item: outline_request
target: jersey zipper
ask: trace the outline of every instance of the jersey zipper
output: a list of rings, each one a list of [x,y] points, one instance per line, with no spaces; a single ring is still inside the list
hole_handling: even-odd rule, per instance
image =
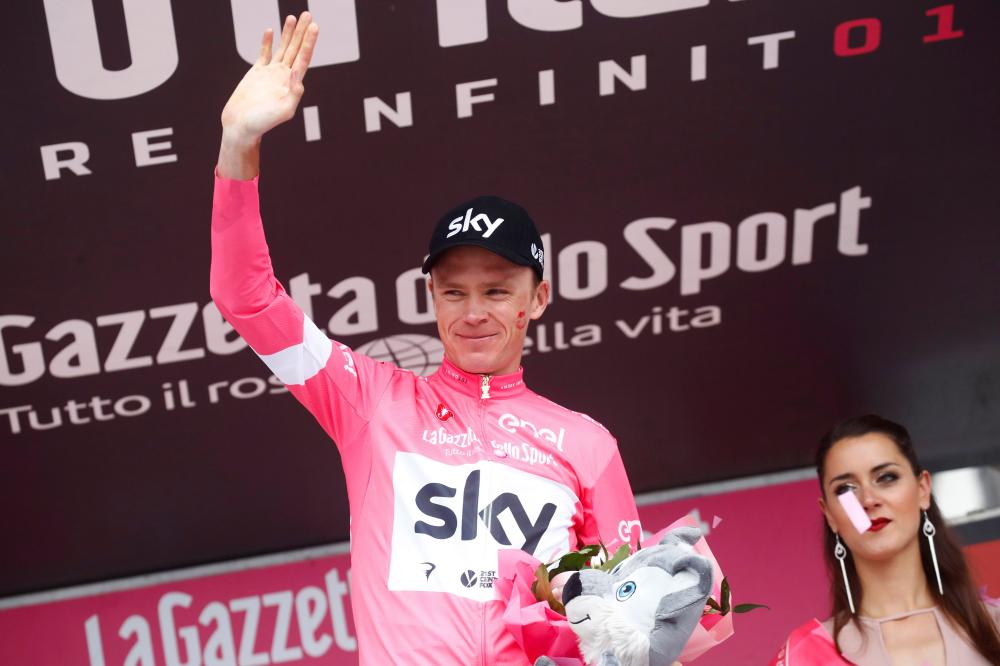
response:
[[[488,454],[492,453],[492,446],[487,439],[486,418],[486,408],[490,395],[490,385],[491,375],[481,375],[480,415],[480,426],[483,445],[485,450]],[[488,648],[487,623],[487,603],[483,603],[481,607],[481,648],[480,653],[482,666],[488,666],[486,653]],[[487,465],[482,476],[481,497],[491,498],[489,471],[491,466]],[[491,528],[492,514],[492,504],[485,517],[485,526],[488,532]],[[489,549],[489,536],[483,540],[487,552]],[[484,460],[491,461],[491,457],[487,454]]]

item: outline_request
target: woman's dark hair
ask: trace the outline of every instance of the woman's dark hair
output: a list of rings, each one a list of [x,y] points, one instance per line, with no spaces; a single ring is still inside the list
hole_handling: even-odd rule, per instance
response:
[[[945,595],[939,594],[929,546],[925,538],[919,538],[924,573],[930,590],[941,610],[954,626],[962,630],[979,653],[991,663],[1000,664],[1000,636],[976,589],[960,546],[949,530],[932,495],[927,515],[936,528],[935,545]],[[838,423],[821,439],[816,458],[816,467],[824,497],[827,492],[822,488],[827,456],[833,445],[844,439],[879,433],[890,439],[908,461],[915,476],[924,471],[918,460],[909,434],[903,426],[876,415],[869,414],[850,418]],[[852,621],[861,632],[860,620],[851,613],[838,562],[834,554],[836,541],[834,533],[829,529],[824,529],[825,540],[824,556],[831,581],[832,611],[834,623],[833,639],[840,652],[839,635],[842,628]],[[845,562],[855,607],[860,609],[863,593],[852,555],[849,550]]]

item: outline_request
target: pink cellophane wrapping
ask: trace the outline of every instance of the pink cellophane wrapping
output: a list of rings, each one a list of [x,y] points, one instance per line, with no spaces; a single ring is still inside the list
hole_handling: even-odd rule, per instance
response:
[[[705,615],[695,628],[678,660],[683,663],[689,663],[734,634],[733,612],[723,617],[719,615]],[[713,585],[711,596],[717,600],[721,600],[721,585],[724,575],[705,538],[703,536],[694,546],[695,551],[712,562],[713,570]],[[700,528],[699,523],[693,516],[687,515],[642,541],[643,548],[657,545],[664,535],[675,528],[684,526]]]
[[[818,620],[814,619],[796,629],[790,634],[786,643],[768,666],[843,666],[850,665],[839,654],[830,635]]]
[[[531,589],[535,579],[535,571],[542,562],[518,549],[507,549],[499,552],[498,575],[493,584],[499,598],[506,603],[503,619],[505,626],[525,652],[532,664],[539,656],[546,655],[556,660],[561,666],[584,666],[575,635],[565,617],[552,610],[546,602],[537,602]]]
[[[533,663],[538,656],[546,655],[554,659],[561,666],[585,666],[578,648],[576,636],[565,617],[552,610],[547,603],[537,601],[531,590],[540,561],[520,550],[508,549],[499,552],[498,576],[493,583],[499,597],[505,604],[503,619],[506,627]],[[725,640],[734,633],[733,613],[724,616],[706,615],[695,629],[679,658],[683,664],[691,661]],[[713,565],[713,598],[720,599],[723,574],[705,539],[701,538],[694,547],[699,554],[710,559]],[[698,521],[689,514],[641,542],[644,548],[656,545],[666,532],[681,526],[699,527]]]

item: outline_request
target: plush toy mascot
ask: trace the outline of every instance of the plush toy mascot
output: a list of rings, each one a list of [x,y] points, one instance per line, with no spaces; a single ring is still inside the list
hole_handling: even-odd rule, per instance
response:
[[[581,652],[589,666],[670,666],[677,659],[702,616],[713,584],[712,565],[710,560],[696,553],[693,546],[701,537],[700,530],[692,527],[679,527],[667,533],[658,545],[640,550],[607,572],[596,569],[584,569],[572,575],[563,589],[562,597],[568,619],[578,638]],[[544,656],[536,660],[535,666],[556,666],[556,662]]]

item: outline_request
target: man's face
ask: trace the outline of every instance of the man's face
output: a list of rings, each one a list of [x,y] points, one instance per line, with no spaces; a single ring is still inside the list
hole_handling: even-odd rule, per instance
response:
[[[460,246],[447,251],[434,265],[431,272],[430,288],[440,337],[444,346],[446,358],[463,371],[480,374],[507,374],[518,370],[528,321],[541,316],[548,302],[549,284],[543,280],[536,288],[532,269],[515,264],[485,249],[474,246]]]

